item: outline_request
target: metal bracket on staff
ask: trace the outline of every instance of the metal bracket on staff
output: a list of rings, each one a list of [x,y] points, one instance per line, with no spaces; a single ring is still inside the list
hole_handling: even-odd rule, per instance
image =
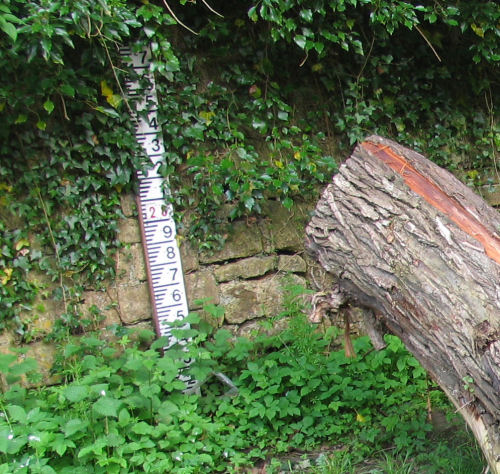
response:
[[[165,202],[165,192],[169,193],[167,180],[159,174],[159,168],[165,158],[165,150],[160,126],[157,115],[157,98],[154,78],[150,68],[152,55],[149,46],[136,53],[129,47],[120,48],[121,59],[135,70],[138,79],[128,78],[125,82],[126,91],[129,98],[136,100],[136,111],[132,117],[135,127],[136,138],[153,164],[146,174],[138,172],[139,186],[138,202],[140,223],[146,260],[147,271],[155,324],[158,336],[169,336],[169,346],[177,341],[171,337],[171,329],[168,323],[183,319],[188,313],[188,308],[179,247],[176,238],[176,226],[173,217],[173,206]]]

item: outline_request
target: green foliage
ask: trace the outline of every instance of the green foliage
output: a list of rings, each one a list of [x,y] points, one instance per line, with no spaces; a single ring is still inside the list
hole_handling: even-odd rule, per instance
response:
[[[390,445],[410,456],[420,456],[428,452],[431,441],[426,406],[428,396],[441,407],[444,395],[435,390],[429,391],[429,383],[423,370],[396,337],[387,336],[388,348],[376,353],[365,336],[354,341],[359,359],[347,359],[341,350],[331,350],[331,333],[325,336],[315,332],[298,309],[301,305],[293,298],[285,315],[295,314],[287,330],[271,335],[260,334],[254,341],[233,337],[225,329],[215,332],[194,313],[187,318],[197,329],[172,328],[174,336],[192,338],[187,346],[175,345],[163,354],[159,349],[168,342],[163,338],[152,343],[153,335],[150,331],[132,332],[116,327],[112,342],[91,334],[62,344],[55,370],[60,377],[61,385],[27,389],[18,384],[19,377],[34,370],[36,363],[28,358],[19,363],[16,355],[3,355],[0,359],[0,368],[8,384],[0,398],[0,473],[22,468],[26,472],[177,472],[226,471],[253,464],[269,456],[279,456],[293,449],[312,449],[325,443],[342,444],[350,450],[353,463]],[[186,384],[179,379],[180,374],[198,378],[200,395],[181,393]],[[229,390],[215,374],[221,373],[237,388]],[[205,310],[217,317],[222,309],[208,304]],[[186,369],[187,358],[193,359]]]
[[[293,207],[294,199],[313,195],[318,185],[326,181],[337,168],[335,160],[323,152],[322,145],[326,138],[323,132],[299,119],[286,97],[286,93],[277,82],[272,81],[266,67],[273,67],[270,61],[262,62],[258,71],[250,70],[251,64],[245,64],[246,57],[232,65],[221,65],[224,69],[218,81],[205,81],[196,74],[197,70],[214,67],[200,51],[184,52],[184,61],[174,76],[174,84],[158,82],[161,100],[160,115],[164,125],[167,163],[165,171],[175,191],[173,198],[177,211],[195,210],[196,218],[190,228],[190,237],[199,239],[206,247],[220,239],[220,230],[214,235],[214,222],[222,226],[220,211],[225,204],[230,204],[229,219],[260,212],[262,199],[279,199],[287,209]],[[227,38],[221,33],[217,40],[225,45],[217,46],[216,61],[223,59],[226,52]],[[249,50],[249,45],[243,44],[239,48]]]
[[[67,330],[78,330],[81,326],[76,306],[83,285],[97,286],[104,280],[114,276],[112,253],[117,247],[117,222],[121,215],[119,205],[121,192],[132,189],[135,171],[143,166],[143,159],[134,138],[131,124],[123,104],[118,111],[102,92],[102,81],[114,82],[115,43],[130,36],[131,28],[142,26],[123,2],[61,2],[53,1],[25,2],[11,1],[6,20],[17,27],[15,32],[8,26],[8,37],[0,37],[2,48],[0,59],[5,74],[0,82],[0,118],[2,125],[0,132],[0,168],[2,193],[5,197],[0,203],[0,212],[9,232],[29,237],[29,246],[39,249],[24,256],[23,272],[41,271],[58,284],[54,297],[64,301]],[[9,300],[3,299],[2,318],[15,322],[17,330],[26,339],[25,329],[18,316],[19,312],[29,310],[35,295],[44,288],[17,279],[1,290],[10,294]],[[4,268],[14,268],[21,263],[18,254],[3,252]],[[15,15],[20,21],[14,22],[9,15]]]
[[[425,5],[417,2],[354,0],[350,1],[286,2],[267,0],[257,3],[247,11],[245,5],[231,5],[223,18],[206,18],[196,4],[183,10],[183,20],[199,32],[199,36],[185,35],[181,71],[173,74],[175,85],[160,85],[167,139],[167,171],[177,192],[174,196],[177,209],[195,208],[191,235],[205,235],[204,245],[218,238],[209,225],[215,221],[222,227],[220,208],[225,204],[232,204],[228,215],[232,218],[260,210],[259,199],[276,198],[289,208],[298,195],[305,196],[326,180],[337,166],[330,157],[339,148],[346,152],[372,132],[389,136],[422,152],[440,164],[452,168],[479,169],[483,179],[494,169],[500,133],[495,118],[498,94],[494,91],[499,39],[497,24],[500,10],[495,2],[466,2]],[[448,38],[454,47],[446,47],[442,38]],[[193,187],[202,191],[193,196]]]
[[[11,326],[14,321],[20,327],[19,316],[22,310],[30,310],[30,303],[32,303],[37,293],[37,286],[36,282],[26,280],[27,272],[31,269],[33,264],[41,257],[41,252],[30,248],[30,243],[27,238],[26,233],[19,229],[12,231],[6,228],[4,224],[0,221],[0,316],[0,329]]]
[[[340,48],[346,51],[352,51],[363,56],[366,51],[367,32],[371,29],[379,41],[384,41],[403,30],[416,30],[423,24],[434,29],[428,33],[434,37],[445,31],[459,30],[470,44],[470,53],[474,62],[486,61],[492,63],[500,60],[498,52],[498,32],[495,26],[499,16],[498,6],[494,1],[478,2],[465,1],[434,3],[425,5],[426,2],[355,0],[340,0],[316,1],[314,5],[304,0],[297,0],[293,2],[282,2],[278,0],[265,0],[250,8],[248,15],[252,21],[257,22],[261,18],[270,23],[272,39],[276,41],[282,39],[294,43],[306,52],[313,51],[320,57],[326,56],[330,47]]]

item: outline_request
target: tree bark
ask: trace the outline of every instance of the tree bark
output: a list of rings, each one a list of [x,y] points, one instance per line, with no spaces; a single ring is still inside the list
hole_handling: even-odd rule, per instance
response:
[[[500,215],[449,173],[415,152],[383,138],[372,135],[359,145],[324,192],[306,229],[308,249],[326,270],[338,277],[338,288],[351,302],[372,312],[375,317],[364,320],[370,327],[368,332],[377,334],[379,325],[398,336],[445,392],[470,426],[484,453],[493,474],[500,474],[500,238],[496,231],[500,229]]]

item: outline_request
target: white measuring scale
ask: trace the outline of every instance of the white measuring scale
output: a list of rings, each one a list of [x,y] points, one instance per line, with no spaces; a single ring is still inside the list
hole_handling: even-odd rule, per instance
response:
[[[149,46],[135,53],[129,46],[120,49],[121,59],[137,73],[139,79],[128,78],[125,82],[127,97],[136,99],[136,111],[132,117],[135,127],[136,138],[153,164],[146,174],[138,172],[139,186],[138,204],[139,208],[139,217],[143,241],[155,325],[158,336],[166,336],[170,338],[169,346],[177,341],[171,337],[171,327],[168,323],[183,319],[188,313],[188,307],[179,248],[176,238],[176,226],[173,217],[173,206],[165,201],[165,189],[167,185],[166,179],[160,175],[159,169],[165,158],[165,149],[157,114],[158,105],[154,78],[150,68],[152,55]],[[149,87],[145,89],[142,83],[148,82]]]

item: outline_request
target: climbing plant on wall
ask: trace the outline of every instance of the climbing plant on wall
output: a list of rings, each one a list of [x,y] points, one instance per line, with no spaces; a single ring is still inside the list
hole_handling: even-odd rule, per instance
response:
[[[57,284],[56,296],[63,302],[65,327],[74,332],[84,329],[76,304],[82,290],[113,277],[120,195],[133,189],[135,170],[148,165],[134,139],[129,110],[135,104],[125,99],[121,88],[126,70],[119,60],[118,47],[123,43],[151,44],[160,103],[160,115],[167,150],[163,173],[169,176],[178,217],[189,214],[184,234],[198,240],[203,248],[221,244],[228,220],[259,212],[262,199],[276,199],[289,209],[297,198],[313,195],[336,169],[338,157],[368,133],[382,133],[420,150],[446,166],[466,169],[465,178],[478,182],[493,175],[500,138],[495,116],[499,41],[499,5],[491,1],[418,2],[360,0],[227,2],[184,2],[100,0],[91,1],[6,0],[0,7],[0,122],[0,214],[2,218],[0,253],[0,327],[14,323],[19,335],[26,338],[26,313],[34,312],[33,298],[47,287],[46,279],[31,276],[34,269]]]

